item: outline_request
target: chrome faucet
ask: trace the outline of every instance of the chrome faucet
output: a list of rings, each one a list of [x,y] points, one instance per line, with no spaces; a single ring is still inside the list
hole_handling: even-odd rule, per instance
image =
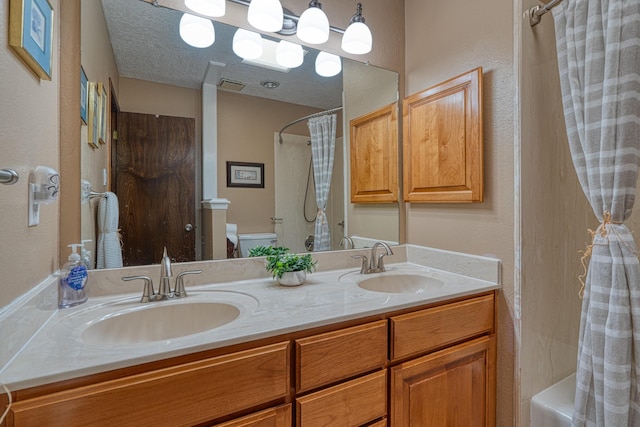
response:
[[[184,276],[191,274],[200,274],[202,270],[193,270],[181,272],[177,275],[174,289],[171,288],[171,278],[173,277],[171,269],[171,262],[165,246],[160,265],[161,269],[159,289],[156,295],[153,283],[151,278],[143,275],[122,277],[122,281],[140,280],[144,280],[143,294],[141,298],[140,302],[145,303],[152,301],[157,301],[166,300],[172,298],[183,298],[187,296],[184,284]]]
[[[366,274],[377,273],[386,271],[384,264],[383,257],[387,255],[393,255],[391,248],[385,242],[379,241],[375,242],[371,249],[370,259],[368,259],[366,255],[355,255],[351,257],[357,259],[362,259],[360,274]],[[386,252],[376,256],[377,248],[382,245]]]
[[[156,295],[156,300],[163,300],[168,299],[171,293],[171,277],[173,276],[171,270],[171,263],[170,259],[167,254],[167,250],[165,245],[163,255],[160,265],[161,268],[160,281],[157,297]]]
[[[343,246],[345,250],[346,249],[351,249],[355,248],[354,243],[351,237],[345,235],[345,236],[342,237],[339,243],[339,246]]]

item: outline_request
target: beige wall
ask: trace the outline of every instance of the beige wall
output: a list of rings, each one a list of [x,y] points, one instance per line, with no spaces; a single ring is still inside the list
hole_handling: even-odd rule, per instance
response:
[[[274,216],[275,211],[274,138],[274,132],[278,132],[287,123],[318,111],[318,109],[287,103],[222,91],[218,91],[218,156],[217,160],[218,196],[231,201],[227,214],[227,222],[238,224],[238,233],[274,232],[274,225],[270,218]],[[265,189],[245,188],[226,188],[226,161],[265,163]],[[300,135],[310,135],[305,122],[289,127],[285,132]]]
[[[436,1],[405,0],[405,75],[406,81],[405,94],[412,94],[478,66],[484,69],[484,94],[483,101],[484,117],[485,201],[479,204],[457,205],[411,204],[407,210],[407,241],[411,243],[482,255],[490,254],[502,259],[502,289],[499,295],[498,310],[498,426],[514,426],[514,357],[515,349],[513,325],[514,309],[514,109],[515,80],[513,73],[513,10],[509,3],[499,0],[476,2],[461,0]]]
[[[21,177],[15,185],[0,185],[0,210],[2,214],[2,223],[0,227],[0,239],[5,249],[0,259],[0,270],[4,279],[0,296],[0,309],[44,279],[59,267],[57,254],[58,240],[59,202],[40,207],[40,225],[29,228],[27,223],[29,173],[39,165],[48,166],[59,170],[59,85],[60,77],[58,57],[58,32],[54,31],[52,47],[53,64],[51,81],[40,80],[8,45],[9,0],[0,0],[0,16],[4,29],[0,33],[0,92],[2,100],[0,104],[0,168],[15,169]],[[58,0],[49,0],[54,10],[58,11]],[[59,26],[59,16],[54,13],[54,28]]]
[[[109,94],[109,82],[111,78],[117,94],[119,76],[102,8],[99,1],[89,0],[82,0],[81,5],[81,60],[82,66],[90,82],[101,82],[106,88]],[[110,189],[103,186],[103,169],[109,169],[109,157],[110,146],[100,144],[98,148],[88,144],[88,125],[81,124],[81,178],[89,181],[94,191],[103,192]],[[93,199],[88,203],[80,205],[82,226],[81,233],[82,239],[92,239],[91,250],[93,259],[95,259],[97,238],[96,231],[96,210],[99,199]]]
[[[593,222],[593,214],[580,187],[571,161],[564,122],[553,26],[553,19],[547,15],[538,26],[531,28],[527,19],[520,20],[521,44],[520,74],[521,124],[520,196],[521,206],[521,272],[519,329],[520,339],[520,420],[522,426],[529,426],[530,400],[533,395],[575,370],[581,301],[578,297],[580,264],[579,250],[584,250],[587,230]],[[534,0],[524,1],[523,11],[537,4]]]
[[[347,163],[350,164],[350,121],[397,101],[398,97],[398,75],[390,71],[345,60],[343,69],[344,101],[345,126],[344,135]],[[372,204],[351,204],[349,195],[347,201],[347,214],[348,234],[382,240],[399,242],[400,215],[398,203]],[[350,191],[349,177],[347,179],[347,191]],[[401,127],[401,120],[397,123]]]

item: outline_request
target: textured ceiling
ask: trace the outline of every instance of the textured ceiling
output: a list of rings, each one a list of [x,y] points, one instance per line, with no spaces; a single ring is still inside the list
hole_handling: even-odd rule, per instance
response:
[[[342,93],[342,73],[330,78],[321,77],[316,74],[314,68],[315,59],[318,52],[308,48],[303,65],[286,73],[271,70],[241,63],[241,59],[234,54],[231,47],[235,27],[214,21],[216,37],[215,43],[210,48],[200,49],[192,47],[183,42],[179,35],[179,23],[182,13],[174,10],[156,6],[140,0],[101,0],[118,69],[121,76],[192,88],[201,88],[210,60],[226,66],[215,66],[220,78],[225,78],[247,84],[241,93],[324,109],[328,109],[341,105]],[[281,84],[276,89],[265,89],[259,83],[266,80],[276,81]]]

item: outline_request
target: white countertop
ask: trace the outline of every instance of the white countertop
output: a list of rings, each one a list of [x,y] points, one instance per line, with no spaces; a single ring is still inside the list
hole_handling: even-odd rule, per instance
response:
[[[417,293],[381,293],[361,289],[356,282],[376,275],[362,275],[354,268],[317,272],[309,275],[305,284],[297,287],[286,287],[278,285],[270,278],[244,280],[187,287],[189,296],[183,299],[148,303],[148,307],[164,304],[180,304],[205,300],[226,301],[239,307],[241,312],[238,318],[228,324],[203,332],[168,340],[119,345],[87,344],[81,335],[91,324],[115,311],[136,310],[144,305],[139,302],[140,292],[91,298],[87,303],[74,308],[52,311],[48,317],[43,314],[33,313],[34,318],[46,318],[29,340],[13,355],[0,372],[0,381],[14,391],[25,388],[186,354],[207,350],[363,317],[489,291],[499,288],[499,260],[463,255],[465,267],[477,264],[486,271],[496,270],[494,279],[486,280],[486,274],[465,275],[426,266],[424,257],[407,254],[407,258],[421,263],[409,262],[389,263],[386,272],[377,275],[392,275],[401,272],[426,274],[442,281],[442,286],[429,287],[428,291]],[[432,250],[416,247],[415,252],[425,253]],[[30,308],[31,312],[39,309],[37,304]],[[447,256],[454,254],[441,251]]]

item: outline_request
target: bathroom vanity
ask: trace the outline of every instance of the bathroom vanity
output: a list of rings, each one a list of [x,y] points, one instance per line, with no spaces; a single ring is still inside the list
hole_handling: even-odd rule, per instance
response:
[[[371,276],[376,285],[389,287],[386,292],[368,290],[362,275],[352,269],[314,273],[310,282],[295,289],[279,287],[267,279],[213,285],[216,292],[235,290],[255,297],[258,303],[232,322],[211,331],[143,346],[135,344],[113,348],[76,344],[76,337],[60,344],[74,361],[47,376],[36,372],[19,380],[6,426],[167,425],[277,426],[407,426],[422,423],[429,425],[495,425],[495,297],[499,284],[499,261],[460,259],[450,264],[457,274],[414,263],[435,253],[423,248],[401,246],[387,272]],[[52,319],[50,329],[66,324],[64,319]],[[57,334],[51,330],[39,345],[55,339]],[[48,359],[25,351],[26,360]],[[444,258],[433,263],[446,263],[451,254],[440,251]],[[393,283],[401,283],[407,288],[398,293]],[[474,271],[472,277],[460,274],[459,270]],[[198,287],[190,292],[198,299]],[[88,313],[104,309],[100,304]],[[5,383],[16,373],[9,372]]]

